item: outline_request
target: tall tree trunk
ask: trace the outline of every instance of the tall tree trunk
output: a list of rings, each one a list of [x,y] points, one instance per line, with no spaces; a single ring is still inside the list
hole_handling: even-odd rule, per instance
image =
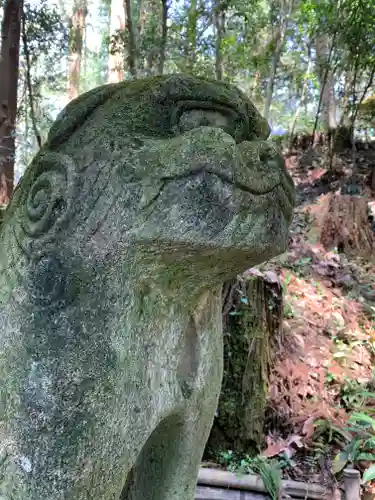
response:
[[[22,17],[22,38],[23,50],[25,61],[25,76],[29,103],[30,115],[31,120],[33,129],[37,143],[39,149],[42,144],[41,136],[37,126],[37,121],[35,111],[33,91],[31,73],[31,63],[30,54],[27,37],[25,21],[25,14]]]
[[[297,108],[290,127],[290,139],[291,143],[292,143],[295,130],[300,111],[304,104],[306,100],[306,96],[308,84],[309,74],[311,70],[312,65],[312,61],[310,53],[307,67],[303,82],[300,98],[299,104]]]
[[[159,53],[158,48],[159,33],[161,28],[160,20],[161,14],[161,3],[157,0],[138,0],[138,12],[136,30],[136,55],[137,69],[139,74],[149,75],[156,74],[158,57]],[[145,35],[147,42],[147,46],[145,46]]]
[[[253,82],[251,88],[251,94],[255,100],[255,101],[259,101],[261,97],[261,90],[260,85],[261,81],[261,76],[259,71],[255,71],[253,75]]]
[[[123,52],[119,50],[110,42],[108,64],[108,83],[114,83],[122,81],[124,78],[124,60],[125,60]],[[112,0],[110,7],[110,40],[112,40],[116,33],[120,32],[124,33],[126,28],[126,23],[125,6],[123,0]]]
[[[222,80],[224,72],[223,65],[222,44],[224,36],[225,30],[225,12],[223,4],[218,0],[214,8],[214,19],[216,36],[215,45],[215,71],[217,80]]]
[[[360,107],[369,89],[373,84],[375,76],[375,66],[371,70],[368,80],[362,91],[359,101],[358,102],[356,98],[355,81],[353,87],[353,103],[355,107],[353,113],[351,117],[351,124],[350,129],[351,133],[352,153],[352,176],[354,180],[356,177],[357,164],[356,163],[356,146],[354,136],[355,123],[357,118]],[[358,69],[356,65],[356,71]],[[360,57],[360,55],[357,56]]]
[[[133,21],[132,11],[131,0],[124,0],[125,11],[126,15],[126,23],[128,34],[128,45],[127,61],[130,74],[134,79],[137,75],[137,55],[138,55],[136,38]]]
[[[166,47],[167,43],[168,25],[167,26],[168,18],[168,12],[169,6],[167,0],[161,0],[162,6],[162,34],[161,39],[159,59],[158,66],[158,74],[162,75],[164,71],[165,60],[166,58]]]
[[[264,108],[264,116],[266,120],[269,120],[270,111],[273,95],[274,86],[277,72],[277,68],[279,63],[281,54],[281,50],[277,49],[272,56],[271,63],[270,73],[269,78],[267,83],[266,94],[266,98]]]
[[[346,148],[353,147],[354,143],[352,140],[353,124],[351,120],[353,116],[352,112],[355,107],[356,99],[356,95],[355,91],[356,87],[359,59],[358,54],[353,68],[348,69],[345,74],[344,95],[342,101],[342,111],[340,119],[336,127],[333,140],[333,146],[330,159],[330,168],[332,167],[334,152],[341,151]],[[352,102],[350,102],[350,97],[352,94]]]
[[[280,60],[282,52],[284,48],[286,33],[294,6],[295,0],[286,0],[285,5],[283,0],[277,10],[276,2],[274,2],[274,11],[280,10],[280,14],[277,19],[278,23],[277,29],[274,38],[274,51],[271,60],[271,64],[269,78],[267,84],[265,105],[264,106],[264,116],[268,121],[269,116],[277,70]],[[271,16],[276,16],[273,11]]]
[[[21,23],[23,4],[23,0],[5,0],[1,32],[2,40],[0,58],[0,167],[0,204],[7,204],[11,197],[13,191],[14,181],[15,145],[15,124],[17,109],[17,98],[18,84]]]
[[[154,43],[156,32],[156,27],[152,24],[151,28],[150,39],[147,49],[147,56],[144,58],[144,51],[141,50],[145,34],[146,26],[149,20],[153,21],[153,17],[156,13],[156,0],[138,0],[137,5],[138,14],[135,28],[134,45],[133,50],[134,54],[133,58],[136,65],[136,74],[142,75],[143,74],[152,74],[153,70],[155,55],[155,50]],[[132,15],[132,19],[137,16]]]
[[[191,0],[189,5],[187,19],[186,32],[185,47],[184,54],[186,62],[186,73],[192,73],[194,69],[196,61],[197,39],[197,23],[198,17],[197,0]]]
[[[144,15],[138,19],[138,24],[142,25],[137,29],[138,34],[138,51],[143,53],[142,54],[146,64],[142,66],[146,74],[163,74],[166,55],[166,51],[168,27],[167,25],[168,19],[168,13],[169,5],[168,0],[148,0],[148,6],[144,10]],[[143,38],[146,29],[147,46],[146,48]]]
[[[344,95],[342,101],[342,111],[339,123],[340,127],[345,127],[350,128],[350,97],[353,79],[353,73],[351,69],[345,71]]]
[[[336,103],[334,85],[335,87],[335,82],[334,73],[332,67],[332,49],[334,41],[330,42],[329,37],[325,34],[321,35],[318,35],[315,42],[318,68],[318,74],[321,87],[321,122],[325,131],[329,132],[335,129],[337,125],[336,114]]]
[[[74,2],[72,15],[70,19],[69,36],[68,76],[68,98],[71,100],[79,96],[79,91],[83,42],[87,12],[87,0],[75,0]]]
[[[327,82],[331,68],[331,63],[333,56],[336,40],[337,32],[336,30],[333,34],[328,54],[325,58],[325,63],[323,67],[318,63],[318,70],[320,81],[321,88],[319,97],[318,108],[316,113],[312,136],[312,145],[316,144],[319,134],[316,134],[316,132],[321,113],[322,108],[325,89],[328,88]],[[330,136],[331,130],[327,122],[328,120],[326,118],[325,128],[329,133]],[[333,149],[330,147],[331,163],[333,158]],[[329,141],[331,146],[331,141]]]

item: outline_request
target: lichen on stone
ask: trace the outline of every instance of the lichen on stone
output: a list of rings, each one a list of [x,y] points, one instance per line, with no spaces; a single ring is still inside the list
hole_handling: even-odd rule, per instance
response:
[[[0,499],[5,500],[164,500],[193,500],[200,459],[211,427],[219,395],[222,372],[221,283],[245,269],[284,251],[294,200],[294,186],[277,149],[266,141],[270,129],[249,99],[233,86],[184,75],[171,75],[98,87],[71,102],[53,124],[47,142],[31,163],[16,191],[1,228],[0,277],[0,421],[4,423],[5,438],[15,443],[0,472]]]

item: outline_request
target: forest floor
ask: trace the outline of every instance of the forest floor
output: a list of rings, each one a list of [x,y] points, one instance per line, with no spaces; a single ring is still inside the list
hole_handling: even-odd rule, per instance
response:
[[[346,461],[344,455],[340,455],[340,460],[334,459],[341,450],[347,450],[352,440],[357,439],[357,448],[363,448],[363,437],[346,432],[349,417],[355,412],[370,415],[375,410],[375,262],[358,258],[349,258],[333,249],[326,251],[319,242],[322,218],[328,197],[346,183],[352,172],[352,151],[345,151],[334,158],[332,170],[327,169],[324,151],[288,153],[286,163],[297,187],[298,201],[291,230],[287,253],[267,264],[266,269],[276,271],[283,284],[284,304],[283,337],[275,344],[269,388],[266,439],[267,445],[262,454],[281,463],[284,478],[334,486],[341,476],[334,472],[343,467]],[[375,213],[375,195],[368,186],[372,169],[375,164],[375,150],[357,151],[356,170],[362,191]],[[351,463],[362,471],[370,464],[358,451]],[[374,445],[375,451],[375,429],[373,429]]]
[[[275,351],[269,390],[269,398],[267,448],[263,454],[269,457],[277,457],[283,461],[284,478],[331,484],[336,480],[334,473],[341,465],[332,461],[340,450],[348,448],[349,435],[344,431],[353,412],[371,414],[375,407],[375,262],[354,257],[349,258],[335,249],[325,250],[319,242],[322,219],[329,195],[340,190],[352,173],[353,167],[351,150],[335,156],[332,170],[327,170],[324,152],[290,153],[286,159],[287,166],[295,181],[298,201],[291,230],[288,251],[269,265],[277,271],[283,283],[284,303],[283,338]],[[356,154],[356,170],[363,196],[367,198],[370,209],[375,209],[375,195],[368,186],[375,159],[375,150],[362,150]],[[370,464],[357,454],[353,464],[361,470]]]

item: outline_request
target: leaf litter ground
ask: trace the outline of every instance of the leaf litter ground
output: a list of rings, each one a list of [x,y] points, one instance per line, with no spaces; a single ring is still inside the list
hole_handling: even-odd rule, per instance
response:
[[[327,252],[319,242],[323,210],[331,193],[338,192],[352,174],[352,153],[348,151],[334,157],[332,170],[325,169],[325,155],[315,151],[309,155],[301,152],[289,155],[286,161],[297,187],[298,203],[291,230],[288,250],[284,255],[268,264],[266,268],[277,272],[283,282],[284,302],[283,339],[276,344],[269,387],[266,436],[267,446],[263,454],[270,457],[277,457],[284,463],[283,472],[285,478],[322,483],[332,486],[336,481],[332,472],[332,459],[339,449],[343,438],[340,430],[344,428],[351,412],[375,408],[375,381],[373,368],[375,352],[375,263],[353,257],[349,258],[333,249]],[[375,207],[375,196],[368,187],[372,168],[375,163],[374,151],[359,151],[357,157],[357,178],[362,192],[368,199],[370,209]]]

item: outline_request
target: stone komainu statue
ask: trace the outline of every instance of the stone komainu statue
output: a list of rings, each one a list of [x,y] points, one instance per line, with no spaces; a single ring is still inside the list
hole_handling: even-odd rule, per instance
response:
[[[69,104],[53,124],[47,141],[26,172],[1,223],[0,278],[0,500],[193,500],[200,461],[215,413],[222,375],[221,282],[244,270],[284,251],[294,200],[294,185],[276,148],[266,140],[270,130],[253,105],[240,91],[229,85],[181,75],[175,75],[109,85],[92,90]]]

